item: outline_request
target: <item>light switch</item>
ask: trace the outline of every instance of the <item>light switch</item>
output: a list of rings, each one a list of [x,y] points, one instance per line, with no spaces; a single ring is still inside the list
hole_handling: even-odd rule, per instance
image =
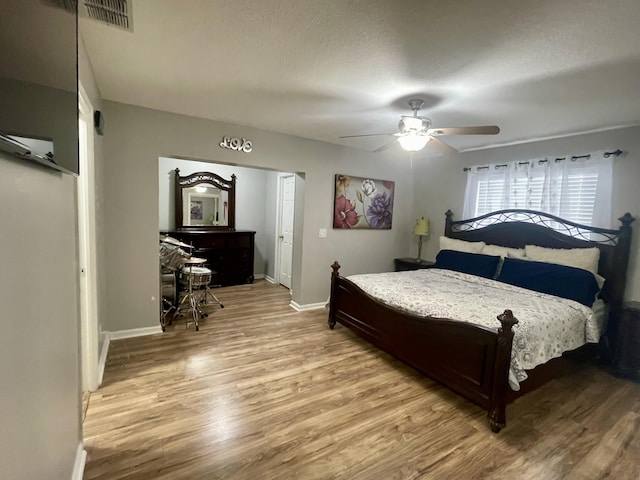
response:
[[[319,237],[322,238],[326,238],[327,236],[327,229],[322,228],[320,229],[319,230]]]

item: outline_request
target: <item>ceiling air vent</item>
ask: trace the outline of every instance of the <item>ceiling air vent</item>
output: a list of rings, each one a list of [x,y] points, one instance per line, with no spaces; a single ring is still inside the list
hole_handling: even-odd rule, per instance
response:
[[[72,12],[77,8],[79,17],[91,19],[132,32],[133,30],[133,25],[131,7],[131,0],[41,0],[46,4]]]
[[[99,21],[129,31],[133,31],[131,11],[131,0],[81,0],[79,4],[79,16],[85,17]]]

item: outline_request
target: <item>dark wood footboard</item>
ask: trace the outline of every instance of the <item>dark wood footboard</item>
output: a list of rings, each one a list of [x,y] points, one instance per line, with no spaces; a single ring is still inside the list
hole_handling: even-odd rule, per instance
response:
[[[417,316],[383,304],[378,301],[338,273],[340,266],[336,261],[332,266],[331,300],[328,323],[330,328],[334,328],[337,322],[343,324],[374,345],[488,410],[489,424],[495,433],[506,425],[505,413],[508,384],[508,375],[513,337],[512,326],[518,322],[509,309],[497,316],[496,329],[491,329],[467,323],[439,318]]]

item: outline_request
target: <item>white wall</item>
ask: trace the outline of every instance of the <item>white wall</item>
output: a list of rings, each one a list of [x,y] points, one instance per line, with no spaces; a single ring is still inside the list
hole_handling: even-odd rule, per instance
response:
[[[106,314],[106,304],[104,300],[106,292],[106,278],[102,273],[105,269],[104,222],[104,214],[103,163],[104,159],[103,152],[103,145],[104,137],[97,134],[94,129],[94,184],[95,190],[94,201],[96,232],[96,264],[98,319],[97,344],[101,350],[105,344],[101,341],[100,334],[105,330],[104,321]],[[82,38],[79,36],[78,53],[78,71],[80,82],[90,100],[93,109],[102,111],[102,99],[95,78],[92,66],[86,52]],[[81,171],[80,175],[86,174]]]
[[[107,285],[108,329],[115,330],[154,326],[158,323],[157,293],[159,286],[157,266],[158,200],[158,157],[175,157],[215,160],[220,163],[305,173],[297,178],[296,208],[303,208],[301,214],[296,216],[296,229],[304,227],[299,233],[300,246],[294,249],[294,273],[293,300],[302,305],[324,301],[329,296],[330,264],[337,258],[344,266],[343,273],[390,270],[395,256],[406,256],[409,247],[412,218],[412,174],[408,157],[401,163],[385,154],[372,154],[338,146],[259,130],[105,101],[105,117],[108,128],[105,137],[104,153],[106,281]],[[385,231],[346,231],[332,230],[334,179],[336,172],[392,180],[396,182],[393,229]],[[217,145],[223,136],[246,137],[254,143],[253,153],[245,154],[221,148]],[[327,228],[330,232],[325,240],[318,238],[318,228]]]
[[[414,205],[415,215],[428,217],[431,221],[431,235],[423,245],[423,259],[434,259],[438,251],[438,237],[444,233],[445,210],[451,209],[454,213],[455,218],[461,218],[466,180],[465,166],[507,162],[586,153],[593,151],[623,149],[626,153],[614,160],[613,194],[611,228],[619,228],[617,218],[629,211],[637,220],[632,226],[634,228],[626,294],[627,299],[640,300],[640,261],[638,254],[640,241],[640,126],[611,131],[590,134],[519,145],[416,160],[416,177],[414,191]],[[413,251],[417,253],[417,242],[414,242]]]
[[[278,203],[279,173],[275,172],[268,172],[267,177],[267,184],[265,202],[266,202],[265,217],[265,238],[266,242],[265,247],[268,251],[273,252],[271,256],[267,258],[264,266],[265,270],[264,272],[267,277],[271,279],[275,279],[275,250],[277,243],[276,241],[278,216]]]
[[[81,395],[79,377],[79,326],[78,305],[75,177],[0,154],[0,246],[0,263],[3,272],[0,276],[0,304],[2,308],[2,333],[0,337],[0,451],[1,478],[16,479],[71,478],[76,451],[81,440]]]

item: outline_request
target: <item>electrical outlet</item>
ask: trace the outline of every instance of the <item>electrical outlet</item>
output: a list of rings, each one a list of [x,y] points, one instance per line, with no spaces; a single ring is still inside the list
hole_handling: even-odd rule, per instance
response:
[[[322,238],[326,238],[327,236],[327,229],[322,228],[320,229],[319,230],[319,237]]]

